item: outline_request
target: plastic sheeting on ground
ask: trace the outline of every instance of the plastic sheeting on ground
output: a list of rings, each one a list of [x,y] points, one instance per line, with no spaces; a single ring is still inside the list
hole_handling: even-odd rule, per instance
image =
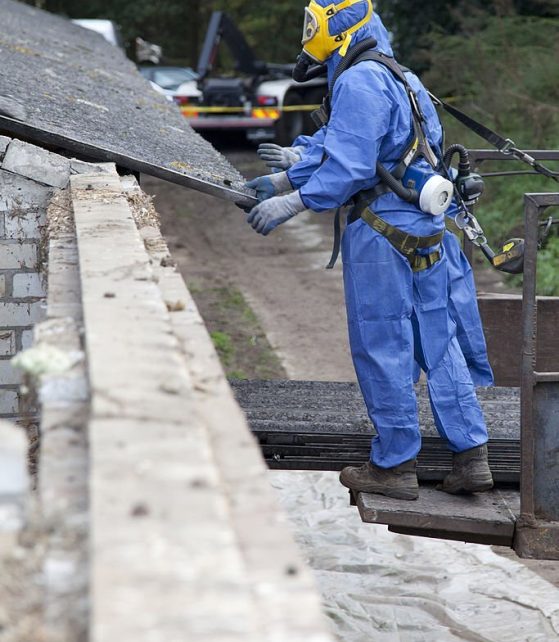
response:
[[[315,574],[325,605],[339,639],[344,642],[450,642],[467,640],[473,642],[548,642],[559,639],[559,590],[517,561],[500,556],[487,546],[391,534],[384,525],[362,524],[356,507],[350,507],[347,490],[339,484],[336,473],[288,472],[272,471],[270,479],[293,523],[295,535]]]

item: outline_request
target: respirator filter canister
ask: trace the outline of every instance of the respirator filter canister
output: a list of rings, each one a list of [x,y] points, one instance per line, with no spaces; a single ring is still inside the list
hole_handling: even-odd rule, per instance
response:
[[[436,174],[431,170],[427,171],[414,166],[409,166],[405,173],[402,182],[405,187],[416,190],[419,195],[418,205],[422,212],[436,216],[444,213],[449,207],[452,201],[453,195],[453,186],[452,182],[440,175]]]

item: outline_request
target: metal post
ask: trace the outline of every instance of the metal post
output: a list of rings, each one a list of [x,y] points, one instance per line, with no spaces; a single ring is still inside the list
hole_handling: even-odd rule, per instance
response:
[[[533,408],[534,376],[536,353],[537,317],[536,284],[537,254],[538,222],[538,206],[529,195],[525,195],[525,240],[523,286],[522,321],[522,337],[521,400],[521,515],[529,519],[534,518],[534,504],[533,491],[535,446],[534,441]]]
[[[517,523],[514,546],[518,556],[548,559],[559,559],[559,459],[556,455],[559,451],[559,372],[536,373],[537,329],[536,273],[539,216],[548,206],[559,206],[559,194],[525,194],[525,243],[522,322],[523,339],[521,389],[521,513]]]

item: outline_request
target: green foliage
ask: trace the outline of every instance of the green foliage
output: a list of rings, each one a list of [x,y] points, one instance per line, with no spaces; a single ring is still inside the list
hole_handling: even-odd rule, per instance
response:
[[[294,62],[301,48],[300,44],[303,20],[303,10],[307,3],[302,0],[283,0],[279,2],[258,2],[254,0],[216,0],[213,4],[213,9],[226,11],[232,18],[241,30],[249,43],[254,49],[257,57],[267,62],[286,63]]]
[[[451,99],[463,108],[493,127],[504,131],[521,146],[553,148],[559,144],[559,67],[556,63],[559,55],[559,20],[554,19],[488,16],[475,31],[459,35],[449,36],[439,34],[431,36],[430,70],[424,77],[424,81],[434,92]],[[448,129],[453,135],[459,126],[453,124]]]
[[[269,379],[285,377],[285,373],[277,356],[268,342],[255,314],[240,291],[227,285],[215,287],[214,281],[206,282],[206,277],[201,276],[197,280],[194,288],[189,288],[204,319],[210,330],[210,335],[222,364],[228,377],[234,379]]]
[[[163,0],[156,2],[149,0],[82,0],[78,3],[73,0],[25,0],[30,4],[72,18],[100,18],[113,20],[120,25],[124,39],[130,47],[137,36],[162,46],[166,62],[187,65],[195,67],[212,10],[224,10],[230,14],[255,50],[257,57],[270,62],[293,62],[300,49],[300,44],[304,2],[300,0],[284,0],[280,2],[264,3],[253,0],[215,0],[211,2],[200,0]]]
[[[519,14],[526,15],[530,15],[544,17],[555,17],[559,16],[559,3],[555,0],[514,0],[514,5]]]
[[[227,367],[230,363],[235,350],[233,344],[231,337],[227,333],[220,331],[212,331],[210,335],[216,349],[223,364]]]
[[[401,62],[422,73],[429,68],[433,53],[437,53],[433,46],[433,36],[470,35],[479,27],[479,21],[489,16],[500,18],[505,16],[519,14],[523,16],[552,17],[559,17],[559,3],[555,0],[479,0],[429,0],[378,0],[375,5],[393,37],[393,45],[396,55]]]
[[[558,276],[559,268],[559,237],[555,235],[539,253],[538,258],[538,291],[540,295],[555,296],[559,296],[559,280]]]
[[[402,62],[419,73],[424,71],[428,65],[428,43],[427,38],[433,31],[447,34],[456,32],[457,23],[453,10],[454,3],[444,0],[432,0],[428,2],[424,0],[379,0],[377,8],[386,26],[391,32],[393,39],[393,45],[396,57]]]
[[[499,17],[480,12],[462,25],[462,33],[453,35],[431,34],[430,69],[422,79],[430,89],[505,136],[513,139],[519,147],[526,149],[559,149],[559,19],[524,17],[513,14]],[[496,245],[513,236],[523,236],[523,194],[527,192],[558,191],[559,185],[544,177],[531,175],[486,179],[486,192],[476,213],[491,242]],[[559,295],[559,266],[555,252],[555,239],[545,252],[541,252],[538,264],[538,288],[540,293]],[[444,115],[447,143],[460,142],[471,148],[487,148],[488,144],[450,117]],[[530,169],[516,162],[484,163],[481,170],[485,172]]]
[[[233,380],[247,380],[248,378],[247,374],[244,371],[240,370],[232,370],[227,373],[227,375],[228,379]]]

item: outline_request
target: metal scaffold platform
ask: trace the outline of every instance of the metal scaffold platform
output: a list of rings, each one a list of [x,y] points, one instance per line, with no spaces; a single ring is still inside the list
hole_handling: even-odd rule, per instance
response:
[[[415,501],[396,500],[377,495],[358,493],[352,504],[356,504],[363,522],[389,525],[389,530],[402,534],[415,535],[512,547],[514,538],[515,524],[520,512],[520,496],[518,490],[495,489],[489,492],[468,496],[453,496],[438,490],[434,486],[421,485],[419,498]]]
[[[437,434],[429,407],[426,386],[420,385],[416,388],[422,437],[422,449],[419,455],[417,471],[421,483],[419,500],[410,502],[362,493],[350,493],[350,502],[358,507],[362,521],[387,525],[390,530],[398,533],[508,546],[513,547],[516,520],[520,513],[520,396],[518,388],[481,388],[477,390],[489,430],[489,458],[497,488],[491,492],[470,496],[452,496],[438,490],[435,482],[442,480],[451,469],[451,454]],[[280,381],[236,381],[231,383],[237,399],[247,416],[251,429],[257,438],[267,463],[271,469],[326,470],[337,471],[347,465],[359,465],[368,459],[374,429],[368,418],[357,384],[346,382]]]

